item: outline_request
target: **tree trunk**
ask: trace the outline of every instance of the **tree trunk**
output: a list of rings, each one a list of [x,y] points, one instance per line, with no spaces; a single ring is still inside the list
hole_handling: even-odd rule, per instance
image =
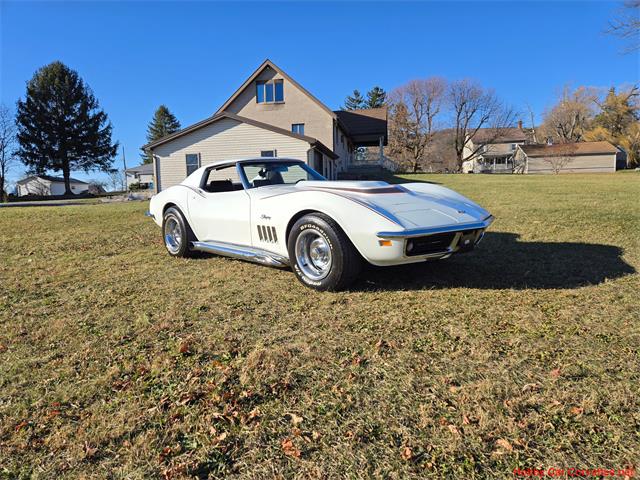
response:
[[[71,189],[70,182],[70,170],[68,164],[69,163],[65,161],[65,163],[63,167],[63,173],[65,188],[65,195],[72,195],[73,193]]]

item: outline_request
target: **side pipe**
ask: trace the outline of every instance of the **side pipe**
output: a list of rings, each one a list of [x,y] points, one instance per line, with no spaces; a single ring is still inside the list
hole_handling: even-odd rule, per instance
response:
[[[288,258],[278,254],[257,248],[228,243],[211,241],[205,242],[192,242],[192,249],[195,250],[248,261],[274,267],[282,268],[289,266],[289,262]]]

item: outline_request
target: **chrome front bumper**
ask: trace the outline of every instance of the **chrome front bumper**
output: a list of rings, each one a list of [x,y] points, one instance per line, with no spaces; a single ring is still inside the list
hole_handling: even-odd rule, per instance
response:
[[[474,222],[435,227],[424,227],[413,229],[407,229],[399,231],[384,232],[379,232],[376,234],[378,238],[389,239],[402,239],[418,237],[441,233],[458,232],[468,230],[487,229],[494,220],[494,216],[490,215],[480,222]]]

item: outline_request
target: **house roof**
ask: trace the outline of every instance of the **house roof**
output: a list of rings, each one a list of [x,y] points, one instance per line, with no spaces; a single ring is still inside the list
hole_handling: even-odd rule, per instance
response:
[[[547,145],[520,145],[519,147],[528,157],[565,156],[591,155],[598,154],[613,154],[618,152],[617,148],[607,141],[598,141],[596,142],[584,142]]]
[[[355,142],[364,145],[368,144],[377,145],[380,137],[384,137],[385,145],[387,141],[387,107],[368,109],[356,110],[339,110],[334,112],[337,116],[338,120]]]
[[[28,182],[33,179],[37,178],[55,183],[64,183],[64,177],[57,177],[46,175],[31,175],[27,177],[16,182],[18,184],[24,184]],[[71,183],[85,184],[88,185],[88,183],[71,177],[69,179]]]
[[[479,128],[472,140],[476,144],[489,142],[494,143],[503,143],[524,141],[528,140],[528,136],[522,129],[515,127],[508,127],[506,128],[500,128],[497,133],[495,128]],[[496,138],[496,133],[498,134]]]
[[[283,76],[286,80],[299,89],[313,101],[330,114],[334,118],[336,118],[336,114],[314,96],[269,59],[266,59],[248,78],[214,114],[218,114],[226,110],[227,107],[242,93],[261,72],[267,68],[271,68],[278,73]]]
[[[153,174],[153,166],[152,162],[147,164],[142,164],[138,166],[126,169],[124,173],[143,174]]]
[[[229,112],[223,111],[185,128],[179,131],[147,144],[141,148],[145,150],[152,150],[161,145],[212,124],[224,118],[231,119],[243,123],[251,125],[277,133],[308,142],[313,147],[317,148],[329,157],[334,159],[339,157],[337,155],[318,140],[312,137],[291,132],[288,130],[265,123],[234,114]]]

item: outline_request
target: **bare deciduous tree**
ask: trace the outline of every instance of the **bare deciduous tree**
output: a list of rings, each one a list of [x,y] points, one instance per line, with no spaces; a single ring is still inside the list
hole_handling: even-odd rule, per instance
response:
[[[640,50],[640,0],[627,0],[617,16],[609,25],[607,32],[626,40],[628,39],[630,42],[624,53],[631,53]]]
[[[548,164],[552,170],[554,174],[558,174],[568,165],[572,162],[577,149],[575,144],[567,144],[561,146],[561,151],[557,155],[553,156],[545,157],[544,162]]]
[[[464,161],[475,156],[484,145],[479,142],[472,142],[481,129],[487,129],[489,133],[483,136],[483,143],[490,143],[502,135],[505,129],[512,126],[516,117],[515,112],[500,101],[492,90],[485,89],[472,80],[466,79],[450,83],[447,96],[453,119],[453,126],[455,130],[454,145],[457,161],[457,167],[459,171]],[[473,143],[474,149],[467,148]]]
[[[433,140],[436,118],[441,111],[447,84],[443,78],[434,77],[425,79],[413,80],[395,89],[390,96],[391,111],[390,120],[390,153],[398,160],[408,162],[410,166],[410,170],[415,173],[424,159],[426,151]]]
[[[3,104],[0,107],[0,202],[6,201],[7,175],[15,162],[15,156],[14,152],[17,147],[16,138],[16,130],[15,118],[8,107]]]
[[[126,190],[126,183],[125,176],[124,172],[120,170],[116,169],[109,171],[108,175],[109,179],[109,184],[113,191],[122,191]]]
[[[597,93],[593,88],[580,87],[572,91],[569,87],[565,87],[557,104],[550,110],[545,113],[543,122],[541,126],[541,131],[545,137],[550,137],[561,143],[569,143],[581,141],[585,132],[589,129],[590,123],[594,116],[594,109]]]

